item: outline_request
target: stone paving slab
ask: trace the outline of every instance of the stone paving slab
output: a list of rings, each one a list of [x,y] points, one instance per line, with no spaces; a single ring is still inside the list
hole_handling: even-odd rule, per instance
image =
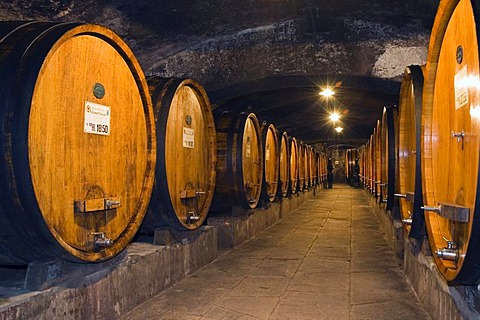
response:
[[[402,272],[402,261],[397,258],[384,239],[364,191],[336,184],[333,189],[323,189],[297,209],[286,216],[281,220],[246,243],[221,253],[216,260],[169,289],[124,315],[121,319],[238,319],[242,320],[263,319],[273,320],[296,319],[431,319],[422,307]]]

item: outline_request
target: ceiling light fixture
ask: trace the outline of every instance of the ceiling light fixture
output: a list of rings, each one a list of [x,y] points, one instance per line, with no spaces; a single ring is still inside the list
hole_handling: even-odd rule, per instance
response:
[[[339,133],[343,131],[343,128],[341,127],[336,127],[335,130],[338,134]]]
[[[335,112],[331,114],[330,115],[329,117],[332,122],[335,122],[339,120],[340,119],[340,115],[337,113]]]
[[[334,91],[329,88],[326,88],[322,90],[319,94],[323,96],[328,98],[329,97],[333,96],[335,93]]]

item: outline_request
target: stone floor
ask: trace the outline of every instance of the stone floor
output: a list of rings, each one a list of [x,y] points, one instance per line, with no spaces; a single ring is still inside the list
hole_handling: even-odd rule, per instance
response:
[[[220,252],[218,258],[176,285],[142,304],[120,319],[293,319],[431,319],[422,307],[402,272],[401,263],[383,238],[364,191],[343,185],[334,185],[334,189],[323,189],[316,196],[253,239],[231,250]]]

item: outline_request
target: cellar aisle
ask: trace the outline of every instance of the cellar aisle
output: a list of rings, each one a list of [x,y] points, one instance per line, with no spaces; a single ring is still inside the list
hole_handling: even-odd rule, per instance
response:
[[[387,244],[379,228],[365,191],[347,186],[334,184],[333,189],[321,189],[316,196],[253,239],[231,250],[220,251],[218,258],[176,285],[140,305],[126,314],[120,319],[377,319],[430,319],[418,300],[402,271],[401,261]]]

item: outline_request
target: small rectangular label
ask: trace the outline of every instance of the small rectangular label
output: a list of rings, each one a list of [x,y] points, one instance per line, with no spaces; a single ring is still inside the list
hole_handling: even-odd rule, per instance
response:
[[[467,65],[466,65],[455,75],[454,79],[455,97],[455,109],[457,110],[468,104],[468,74]]]
[[[194,148],[194,130],[191,128],[183,127],[183,147],[188,148]]]
[[[245,146],[245,157],[250,158],[251,156],[251,143],[247,142]]]
[[[102,135],[110,135],[110,107],[102,105],[87,101],[85,101],[85,111],[84,132],[86,133]]]

